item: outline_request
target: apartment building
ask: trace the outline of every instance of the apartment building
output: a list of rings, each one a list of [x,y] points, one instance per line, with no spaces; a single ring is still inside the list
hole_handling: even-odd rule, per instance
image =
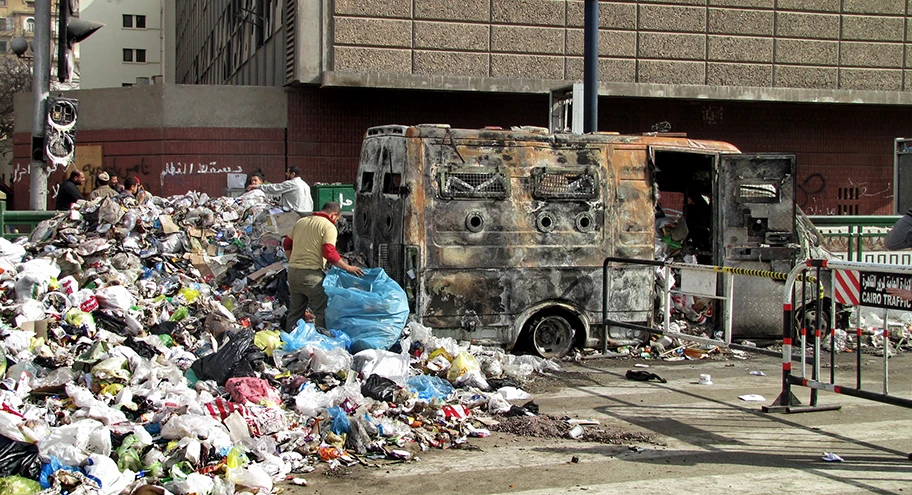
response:
[[[105,24],[104,28],[94,33],[90,39],[80,44],[80,89],[89,89],[132,86],[138,84],[149,84],[153,77],[165,75],[167,62],[165,33],[168,16],[165,3],[161,0],[80,0],[80,17]]]
[[[30,41],[33,39],[35,29],[34,6],[34,0],[0,0],[0,54],[11,53],[10,44],[11,40],[17,37],[22,37]],[[56,7],[51,11],[56,15]],[[56,32],[56,26],[53,31]]]

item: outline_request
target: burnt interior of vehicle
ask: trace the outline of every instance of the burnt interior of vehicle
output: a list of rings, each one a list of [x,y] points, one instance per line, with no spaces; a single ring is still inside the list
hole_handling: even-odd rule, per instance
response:
[[[656,208],[658,234],[665,244],[665,254],[667,259],[682,258],[687,255],[694,255],[699,264],[717,264],[719,257],[714,245],[715,227],[713,202],[713,166],[715,155],[672,151],[655,151],[654,156],[655,183],[658,193]]]
[[[716,247],[716,230],[718,223],[715,217],[719,205],[713,205],[714,191],[713,175],[715,155],[686,152],[656,150],[653,154],[654,179],[657,191],[656,214],[656,258],[669,261],[682,262],[688,261],[706,265],[718,264],[721,256]],[[703,327],[708,325],[710,332],[717,327],[718,318],[710,318],[716,311],[716,300],[679,296],[673,299],[674,309],[684,315],[690,324]],[[679,281],[681,273],[674,275]]]

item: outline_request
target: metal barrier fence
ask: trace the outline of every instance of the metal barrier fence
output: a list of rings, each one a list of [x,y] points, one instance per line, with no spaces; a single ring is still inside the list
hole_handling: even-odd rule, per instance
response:
[[[624,258],[609,257],[603,262],[602,299],[603,320],[602,325],[602,353],[608,355],[609,327],[614,326],[710,345],[778,357],[781,353],[774,351],[731,342],[732,314],[732,294],[735,276],[756,277],[785,281],[789,274],[769,271],[727,267]],[[663,306],[663,321],[660,329],[634,323],[609,319],[608,268],[611,263],[659,267],[663,269],[665,282],[662,288]],[[672,294],[689,295],[712,299],[720,305],[722,339],[706,338],[670,330]],[[681,287],[673,291],[669,283],[675,269],[680,274]],[[717,283],[719,274],[722,279],[721,284]]]
[[[909,262],[910,253],[882,252],[887,250],[883,247],[883,239],[889,230],[901,216],[893,215],[878,216],[874,215],[864,216],[820,216],[807,217],[825,238],[824,246],[834,253],[845,253],[845,259],[849,261],[885,263],[905,263]]]
[[[763,407],[763,411],[789,413],[839,409],[839,405],[817,406],[817,392],[821,390],[906,407],[912,407],[912,400],[890,395],[888,378],[890,347],[888,322],[885,314],[882,332],[884,341],[883,386],[882,393],[862,389],[861,341],[865,331],[861,328],[860,311],[856,311],[855,331],[856,335],[856,358],[855,387],[850,387],[837,384],[835,374],[835,312],[831,311],[829,324],[830,352],[830,370],[828,383],[820,380],[821,359],[821,338],[820,323],[814,333],[813,352],[811,358],[811,377],[807,372],[807,360],[803,359],[800,375],[792,367],[792,347],[794,335],[795,316],[794,299],[796,282],[810,270],[814,271],[819,282],[821,270],[829,270],[833,283],[833,305],[837,302],[858,308],[865,307],[904,310],[912,310],[912,301],[906,301],[888,293],[887,289],[898,288],[909,290],[912,286],[912,265],[890,265],[834,260],[808,260],[794,267],[784,285],[783,306],[782,392],[772,405]],[[808,387],[811,394],[810,405],[804,407],[792,393],[791,386]],[[807,346],[807,335],[801,331],[801,357],[806,358]]]
[[[51,218],[59,212],[56,211],[33,211],[29,210],[21,211],[16,210],[12,211],[6,211],[6,201],[0,201],[0,235],[7,239],[12,240],[24,236],[28,236],[41,221]]]

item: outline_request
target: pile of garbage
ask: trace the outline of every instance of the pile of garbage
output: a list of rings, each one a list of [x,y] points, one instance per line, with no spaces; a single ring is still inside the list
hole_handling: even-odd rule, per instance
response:
[[[558,364],[532,356],[516,356],[435,336],[425,327],[409,319],[404,291],[380,269],[367,270],[362,280],[335,269],[327,275],[327,331],[301,320],[291,333],[282,331],[288,302],[281,237],[298,218],[256,198],[209,198],[205,194],[192,193],[142,204],[114,198],[82,202],[38,226],[28,239],[0,244],[0,494],[180,494],[268,493],[281,480],[307,483],[301,476],[322,462],[334,466],[414,459],[421,450],[458,446],[471,437],[487,436],[495,414],[531,414],[513,402],[530,398],[521,385],[535,374],[560,371]]]

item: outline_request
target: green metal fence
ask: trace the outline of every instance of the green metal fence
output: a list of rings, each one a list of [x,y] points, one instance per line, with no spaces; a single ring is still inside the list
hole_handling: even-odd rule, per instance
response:
[[[847,261],[865,261],[864,256],[865,252],[878,251],[887,251],[883,246],[883,239],[891,228],[901,216],[893,215],[884,215],[882,216],[808,216],[811,221],[821,232],[825,241],[825,247],[834,252],[845,252]]]
[[[0,233],[5,238],[10,240],[29,235],[36,226],[42,221],[52,217],[58,213],[57,211],[32,211],[28,210],[20,211],[6,211],[6,201],[0,201]]]

